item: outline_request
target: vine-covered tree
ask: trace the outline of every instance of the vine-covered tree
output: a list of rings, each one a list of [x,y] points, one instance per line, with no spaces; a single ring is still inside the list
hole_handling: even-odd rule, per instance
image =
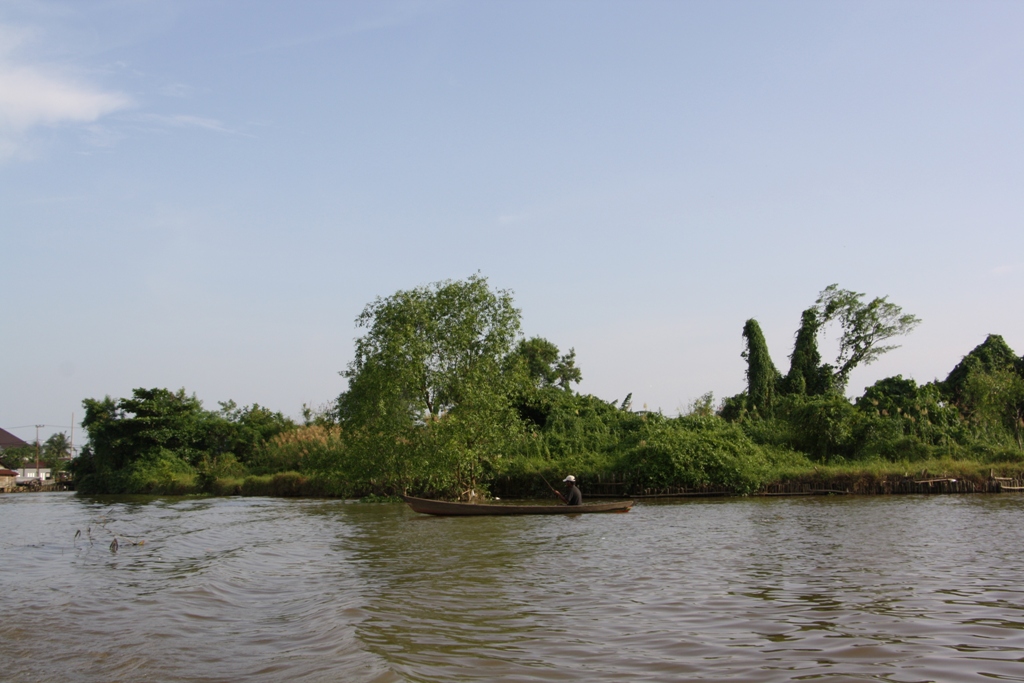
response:
[[[755,319],[749,319],[744,326],[742,334],[747,345],[742,355],[747,361],[747,397],[749,408],[765,416],[771,415],[774,405],[776,387],[780,378],[780,374],[771,359],[766,341],[759,325]]]
[[[1024,365],[1001,336],[990,334],[983,342],[966,355],[949,374],[942,384],[945,396],[955,404],[976,434],[997,440],[1001,432],[1012,434],[1018,448],[1024,448]]]
[[[953,369],[942,384],[948,396],[955,401],[960,401],[968,377],[979,372],[988,373],[1003,371],[1016,372],[1024,377],[1021,361],[1001,335],[989,334],[983,342],[969,352]]]
[[[800,326],[796,334],[793,352],[790,356],[790,369],[782,383],[783,393],[790,394],[823,395],[832,389],[833,381],[833,367],[822,363],[817,340],[822,323],[817,307],[812,307],[802,313]]]

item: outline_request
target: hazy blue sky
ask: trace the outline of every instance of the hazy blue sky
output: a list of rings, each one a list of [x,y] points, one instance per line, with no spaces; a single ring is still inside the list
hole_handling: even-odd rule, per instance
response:
[[[55,2],[0,0],[0,325],[0,426],[68,425],[84,397],[125,396],[136,386],[186,387],[211,407],[228,398],[297,415],[303,403],[322,404],[342,391],[358,313],[376,295],[481,271],[496,288],[510,288],[523,312],[524,331],[576,349],[584,377],[580,390],[674,413],[708,390],[723,398],[744,387],[741,328],[749,316],[760,320],[776,363],[785,372],[800,314],[827,284],[885,296],[925,321],[897,350],[853,374],[849,393],[897,372],[924,382],[944,375],[991,331],[1024,353],[1024,2],[300,2],[127,0]]]

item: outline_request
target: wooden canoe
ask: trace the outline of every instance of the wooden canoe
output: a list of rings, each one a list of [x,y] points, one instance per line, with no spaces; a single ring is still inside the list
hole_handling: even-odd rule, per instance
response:
[[[569,506],[565,505],[529,505],[466,503],[451,502],[402,496],[404,501],[416,512],[426,514],[450,516],[511,515],[541,514],[545,515],[595,513],[602,512],[629,512],[635,501],[616,501]]]

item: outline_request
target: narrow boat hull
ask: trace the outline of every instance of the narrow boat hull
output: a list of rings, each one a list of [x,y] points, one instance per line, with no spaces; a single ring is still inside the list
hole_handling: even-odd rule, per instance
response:
[[[448,516],[513,515],[558,515],[609,512],[629,512],[635,501],[615,501],[572,506],[564,505],[519,505],[459,503],[402,496],[404,501],[416,512],[426,514]]]

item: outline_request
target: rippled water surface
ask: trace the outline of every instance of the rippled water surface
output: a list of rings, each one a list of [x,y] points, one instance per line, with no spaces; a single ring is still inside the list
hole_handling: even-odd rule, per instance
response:
[[[428,518],[416,515],[401,505],[270,499],[81,498],[70,494],[0,495],[0,681],[668,681],[691,680],[786,681],[815,679],[908,681],[1024,680],[1024,496],[990,496],[738,499],[637,506],[630,514],[565,517]]]

